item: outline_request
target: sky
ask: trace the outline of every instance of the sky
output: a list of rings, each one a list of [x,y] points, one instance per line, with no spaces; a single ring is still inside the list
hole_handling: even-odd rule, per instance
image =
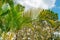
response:
[[[25,8],[25,9],[36,8],[48,9],[52,9],[54,12],[58,13],[58,17],[60,21],[60,0],[16,0],[15,3],[18,3],[26,7]]]
[[[59,21],[60,19],[60,0],[56,0],[55,5],[56,6],[52,8],[53,11],[57,13],[58,13]]]

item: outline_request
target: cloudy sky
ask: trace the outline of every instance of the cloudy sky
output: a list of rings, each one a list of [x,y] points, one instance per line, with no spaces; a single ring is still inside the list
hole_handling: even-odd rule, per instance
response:
[[[19,3],[23,5],[23,7],[24,5],[26,9],[33,8],[37,8],[50,9],[54,11],[54,12],[58,13],[59,19],[60,21],[60,0],[17,0],[16,3]]]
[[[60,21],[60,0],[56,0],[55,5],[56,6],[52,8],[53,11],[57,13],[58,13],[59,19]]]

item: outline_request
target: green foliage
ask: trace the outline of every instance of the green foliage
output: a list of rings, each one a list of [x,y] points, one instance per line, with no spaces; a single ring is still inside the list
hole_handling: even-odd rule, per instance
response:
[[[1,33],[5,33],[5,32],[7,33],[7,32],[12,31],[16,33],[16,32],[19,33],[19,30],[21,30],[22,28],[23,32],[21,31],[22,33],[21,34],[24,34],[23,36],[25,37],[24,35],[25,35],[26,32],[27,37],[30,36],[27,33],[31,33],[32,34],[32,36],[30,35],[33,40],[33,37],[37,39],[34,39],[34,40],[40,40],[41,39],[41,40],[48,40],[48,38],[50,38],[51,37],[51,33],[53,33],[53,31],[57,30],[59,27],[60,26],[60,21],[57,21],[58,20],[58,14],[50,10],[42,10],[41,13],[40,10],[36,10],[35,9],[31,11],[32,10],[28,11],[25,14],[21,14],[24,13],[24,9],[26,7],[22,6],[23,5],[17,4],[17,5],[14,5],[14,3],[13,0],[0,0],[0,35]],[[32,17],[35,18],[33,16],[35,16],[36,15],[36,13],[38,14],[38,18],[32,20]],[[30,32],[27,30],[32,29],[32,30],[30,30]],[[35,13],[35,11],[37,12]],[[26,38],[27,40],[28,38]],[[40,15],[39,12],[40,12]],[[32,14],[32,13],[34,13]],[[38,19],[40,19],[38,20]],[[46,37],[48,37],[46,38]],[[34,11],[35,10],[35,11]],[[4,34],[5,35],[5,34]],[[18,34],[17,34],[18,35]],[[20,35],[19,35],[20,36]],[[32,37],[33,36],[33,37]],[[34,36],[35,36],[35,37]],[[20,38],[20,37],[19,37]]]
[[[53,12],[54,11],[48,10],[42,10],[39,15],[39,19],[44,20],[55,20],[53,21],[58,20],[58,14]]]
[[[45,21],[43,20],[47,21],[47,23],[51,25],[53,27],[57,26],[56,25],[55,21],[58,20],[58,14],[53,12],[54,11],[48,10],[42,10],[39,15],[38,17],[40,22]]]
[[[22,21],[24,20],[22,16],[23,10],[24,12],[24,7],[23,6],[18,4],[15,6],[14,5],[13,0],[3,0],[5,1],[1,0],[2,2],[1,10],[0,17],[0,27],[2,31],[7,31],[5,32],[12,30],[17,30],[20,26],[21,28]]]

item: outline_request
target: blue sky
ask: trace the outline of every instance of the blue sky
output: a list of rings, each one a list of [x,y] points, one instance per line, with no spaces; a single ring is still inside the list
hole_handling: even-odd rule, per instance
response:
[[[59,21],[60,19],[60,0],[16,0],[16,2],[22,4],[24,6],[25,6],[26,9],[33,8],[38,8],[47,9],[51,9],[55,12],[58,13]]]
[[[57,13],[58,13],[59,21],[60,19],[60,0],[56,0],[55,6],[52,10]]]

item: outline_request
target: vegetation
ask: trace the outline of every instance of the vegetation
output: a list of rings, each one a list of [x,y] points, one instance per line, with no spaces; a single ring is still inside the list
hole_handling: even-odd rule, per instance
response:
[[[50,10],[38,9],[34,10],[36,9],[31,9],[25,12],[24,13],[24,9],[25,7],[19,4],[15,5],[14,4],[13,0],[0,0],[0,40],[54,40],[52,39],[56,40],[60,40],[60,35],[59,37],[60,34],[56,34],[55,32],[59,32],[60,30],[60,21],[58,21],[58,14]],[[37,14],[39,15],[36,15]],[[33,18],[32,19],[32,17],[33,17]],[[37,18],[34,18],[35,17]]]

